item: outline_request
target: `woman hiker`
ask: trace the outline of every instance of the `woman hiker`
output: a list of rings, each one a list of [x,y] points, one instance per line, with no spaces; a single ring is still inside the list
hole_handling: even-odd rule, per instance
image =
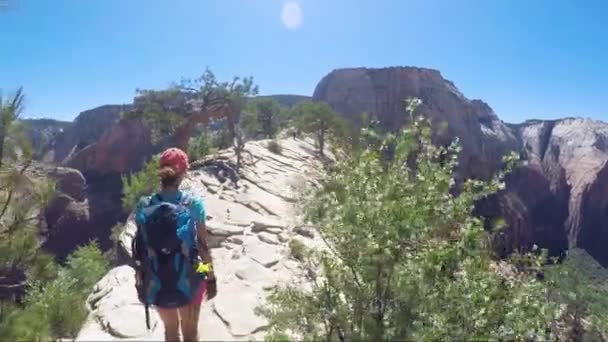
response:
[[[180,341],[180,327],[184,341],[198,341],[198,323],[201,306],[204,297],[211,299],[215,297],[217,293],[216,279],[213,270],[211,254],[207,244],[207,235],[205,223],[206,217],[202,199],[193,197],[179,189],[189,167],[188,155],[183,151],[176,148],[170,148],[161,153],[159,174],[161,181],[161,191],[153,196],[149,203],[141,204],[139,209],[148,210],[148,214],[152,217],[154,209],[146,209],[154,206],[154,198],[159,203],[183,204],[188,209],[191,226],[185,228],[197,230],[191,234],[197,242],[191,244],[196,247],[198,256],[202,260],[194,262],[193,271],[207,274],[205,280],[192,283],[194,288],[189,296],[176,297],[172,294],[167,294],[167,291],[179,292],[182,288],[182,279],[175,279],[163,280],[162,277],[174,277],[181,276],[184,272],[179,271],[179,256],[174,255],[183,252],[183,248],[176,248],[176,252],[166,257],[172,261],[163,263],[161,252],[156,252],[159,248],[154,249],[154,253],[158,259],[148,265],[160,264],[177,266],[175,272],[171,269],[167,271],[156,268],[158,280],[163,285],[159,291],[153,294],[162,298],[147,301],[153,302],[164,326],[165,341]],[[155,246],[153,240],[157,235],[161,244],[168,240],[161,232],[154,236],[155,231],[166,229],[166,223],[159,227],[157,222],[166,222],[161,219],[155,218],[153,223],[147,223],[145,216],[135,216],[139,231],[141,226],[145,226],[147,238],[148,247]],[[176,228],[170,228],[171,237],[180,236],[180,230]],[[154,286],[140,286],[148,291],[144,296],[148,296]],[[141,284],[141,275],[137,272],[137,282]],[[189,301],[182,305],[184,298]],[[167,298],[174,298],[172,302]],[[173,266],[163,266],[169,268]]]

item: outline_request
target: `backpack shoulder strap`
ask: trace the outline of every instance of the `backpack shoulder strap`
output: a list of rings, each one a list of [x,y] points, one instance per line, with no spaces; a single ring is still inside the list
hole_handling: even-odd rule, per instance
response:
[[[160,203],[164,201],[159,193],[156,193],[149,197],[149,201],[148,206],[152,206]]]
[[[181,198],[180,199],[179,204],[188,208],[189,208],[192,203],[193,199],[191,195],[190,194],[186,192],[182,192],[181,194]]]

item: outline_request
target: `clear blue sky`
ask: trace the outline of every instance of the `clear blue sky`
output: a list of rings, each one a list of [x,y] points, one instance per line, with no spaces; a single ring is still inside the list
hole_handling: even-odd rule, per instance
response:
[[[332,69],[342,67],[411,65],[439,69],[444,77],[454,82],[467,97],[484,99],[505,121],[518,122],[528,118],[553,118],[573,115],[608,120],[608,1],[539,0],[297,0],[302,14],[301,26],[292,20],[288,29],[282,20],[283,0],[10,0],[12,9],[0,13],[0,87],[6,90],[24,86],[28,99],[27,116],[72,119],[81,111],[105,104],[131,102],[136,88],[161,88],[183,77],[198,76],[208,65],[221,79],[237,75],[254,76],[262,94],[287,93],[311,95],[317,82]]]

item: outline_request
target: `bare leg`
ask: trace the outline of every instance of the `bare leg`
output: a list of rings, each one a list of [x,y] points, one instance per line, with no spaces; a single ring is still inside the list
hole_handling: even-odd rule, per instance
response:
[[[157,308],[157,311],[164,325],[165,341],[168,342],[175,342],[180,341],[179,332],[179,319],[178,310],[174,308]]]
[[[199,316],[201,307],[201,302],[195,300],[194,302],[184,307],[179,309],[181,320],[181,328],[182,334],[184,338],[184,342],[193,342],[199,340],[198,331]]]

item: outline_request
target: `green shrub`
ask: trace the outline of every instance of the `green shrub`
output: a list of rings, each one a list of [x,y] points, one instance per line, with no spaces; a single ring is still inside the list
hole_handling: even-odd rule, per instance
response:
[[[288,245],[290,254],[290,256],[297,260],[303,261],[305,257],[307,248],[302,242],[296,239],[291,239],[293,240],[290,240]]]
[[[86,315],[85,300],[92,286],[107,271],[107,263],[96,245],[91,245],[80,248],[68,258],[64,267],[57,266],[52,256],[42,251],[40,247],[40,214],[42,210],[56,194],[54,183],[35,176],[27,170],[31,165],[31,153],[26,145],[21,144],[23,136],[14,132],[16,120],[22,109],[23,97],[20,90],[13,99],[7,102],[0,99],[0,113],[5,124],[4,130],[10,129],[9,135],[3,136],[0,143],[0,277],[4,285],[15,285],[3,288],[3,296],[0,302],[0,339],[10,341],[30,341],[51,340],[63,337],[74,337],[80,329]],[[26,283],[20,282],[25,274]]]
[[[277,154],[282,154],[282,147],[279,142],[275,140],[271,140],[268,144],[267,147],[270,152]]]
[[[60,269],[57,278],[44,285],[36,281],[30,281],[28,293],[22,306],[11,305],[3,307],[2,318],[0,325],[0,333],[3,339],[10,340],[49,340],[67,337],[75,337],[81,328],[87,316],[86,299],[94,284],[108,271],[108,264],[96,244],[90,244],[76,250],[68,259],[66,265]]]
[[[112,247],[104,253],[105,257],[108,262],[112,267],[120,265],[123,261],[119,252],[119,240],[121,235],[125,228],[125,224],[119,222],[111,228],[110,240],[112,241]]]
[[[589,335],[594,334],[608,338],[608,271],[583,250],[571,249],[565,261],[560,264],[547,266],[545,270],[545,276],[550,287],[552,300],[565,305],[564,317],[567,323],[564,333],[566,340],[601,340],[601,338],[594,338]]]
[[[554,339],[551,329],[558,316],[557,306],[547,301],[548,289],[533,273],[519,272],[513,278],[496,271],[487,243],[489,235],[484,229],[482,221],[472,214],[474,202],[503,188],[502,179],[516,160],[512,155],[504,160],[509,167],[488,182],[468,180],[459,194],[451,193],[455,183],[453,174],[457,164],[460,148],[456,142],[446,148],[434,146],[431,141],[431,123],[419,118],[397,135],[386,135],[378,146],[369,144],[365,150],[340,159],[319,190],[311,199],[306,210],[307,220],[316,225],[328,248],[308,251],[300,262],[311,285],[310,290],[288,285],[273,290],[267,305],[257,310],[270,320],[269,336],[281,336],[292,333],[297,340],[383,341],[388,340],[537,340]],[[420,101],[409,100],[408,109],[412,114]],[[528,256],[530,263],[541,264],[540,257]],[[387,147],[394,152],[387,156]]]
[[[274,138],[279,128],[280,123],[281,107],[279,103],[275,100],[270,98],[257,98],[250,103],[248,110],[252,112],[253,125],[247,123],[245,127],[250,127],[255,132],[259,132],[265,137],[270,138]]]
[[[115,244],[117,244],[119,241],[120,236],[124,230],[125,226],[125,224],[119,222],[112,227],[111,230],[110,240]]]
[[[160,190],[160,179],[158,175],[158,170],[159,156],[157,155],[144,165],[141,171],[128,175],[122,176],[123,191],[122,206],[125,211],[130,212],[134,209],[142,196],[146,196]]]
[[[201,160],[208,155],[213,153],[217,151],[217,149],[213,147],[213,142],[210,135],[206,129],[200,135],[191,138],[189,143],[188,150],[188,155],[191,161]]]
[[[212,145],[217,148],[220,149],[225,149],[229,148],[234,145],[233,144],[233,139],[229,129],[225,127],[215,132],[212,136]]]

